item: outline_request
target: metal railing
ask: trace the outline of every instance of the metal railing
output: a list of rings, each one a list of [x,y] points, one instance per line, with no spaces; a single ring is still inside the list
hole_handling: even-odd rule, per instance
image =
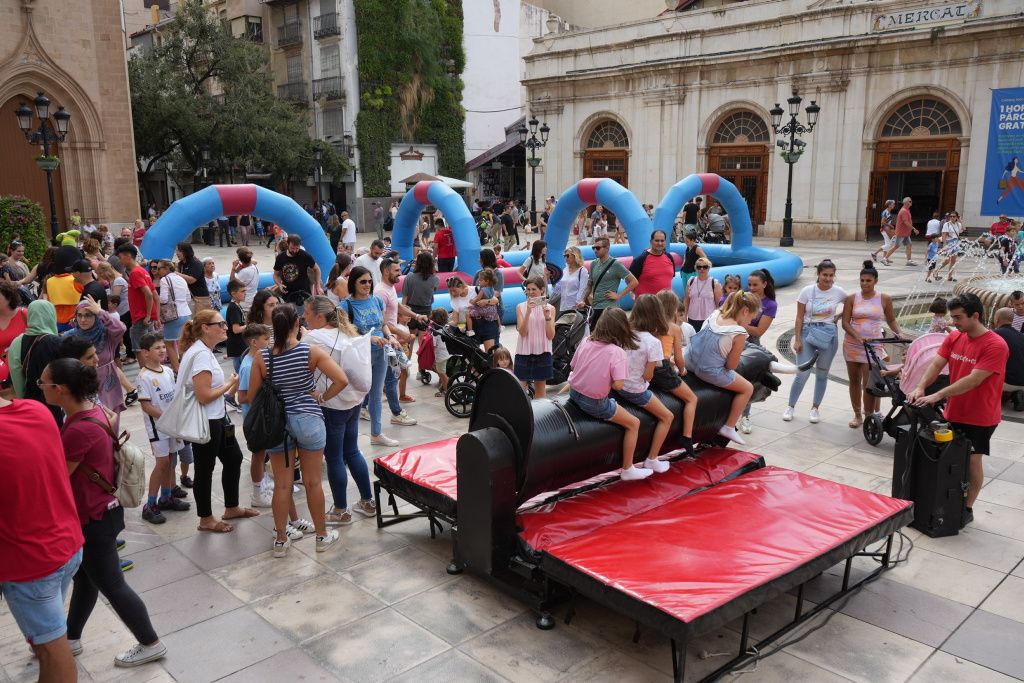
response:
[[[340,17],[339,13],[333,12],[320,15],[314,18],[314,38],[319,39],[327,36],[336,35],[341,35]]]
[[[277,26],[277,47],[285,47],[302,43],[302,31],[301,22],[296,21]]]
[[[307,85],[305,81],[298,81],[283,84],[278,86],[278,95],[279,99],[290,102],[297,103],[306,104],[308,99],[307,90]]]
[[[339,76],[334,76],[313,80],[313,100],[324,98],[328,100],[343,99],[345,95],[343,78]]]

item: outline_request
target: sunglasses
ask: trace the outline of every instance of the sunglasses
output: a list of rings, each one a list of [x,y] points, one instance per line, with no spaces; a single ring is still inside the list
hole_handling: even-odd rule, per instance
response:
[[[570,252],[565,252],[562,256],[567,258],[571,256],[574,256],[574,253]]]
[[[708,266],[696,266],[697,270],[708,270],[711,268]]]
[[[357,281],[357,284],[372,284],[372,279],[362,279]]]
[[[216,322],[204,323],[204,326],[217,326],[223,329],[228,329],[228,324],[224,321],[220,321]]]
[[[593,248],[594,251],[604,250],[608,247],[596,245]]]
[[[41,378],[36,380],[36,386],[40,388],[47,386],[60,386],[59,384],[53,383],[48,383],[44,382]]]

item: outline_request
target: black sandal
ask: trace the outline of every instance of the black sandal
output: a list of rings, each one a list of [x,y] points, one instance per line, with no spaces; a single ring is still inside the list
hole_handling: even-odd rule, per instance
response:
[[[138,394],[137,390],[133,390],[125,394],[125,406],[128,407],[132,405],[138,401]]]

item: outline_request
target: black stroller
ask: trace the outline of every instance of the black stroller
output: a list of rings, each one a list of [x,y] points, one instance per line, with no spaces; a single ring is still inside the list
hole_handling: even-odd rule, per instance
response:
[[[556,385],[564,383],[569,377],[571,360],[578,347],[586,336],[589,313],[589,308],[565,310],[557,317],[555,325],[555,335],[552,341],[552,355],[553,375],[551,379],[547,380],[547,385]]]
[[[881,398],[892,398],[892,404],[888,412],[883,416],[873,413],[866,414],[862,427],[864,438],[871,446],[877,446],[886,434],[896,440],[899,428],[909,426],[912,421],[907,410],[906,395],[900,387],[899,377],[887,372],[887,367],[877,353],[876,344],[894,344],[909,345],[912,340],[894,337],[867,340],[863,342],[869,367],[869,378],[865,390],[872,395]],[[928,389],[929,393],[936,391],[948,384],[948,376],[942,374]]]
[[[430,322],[431,335],[440,337],[451,355],[446,363],[446,373],[448,377],[448,384],[444,399],[446,408],[451,415],[461,418],[468,418],[475,400],[477,380],[485,372],[491,368],[491,355],[481,350],[476,339],[468,336],[456,326],[450,324],[442,326]]]

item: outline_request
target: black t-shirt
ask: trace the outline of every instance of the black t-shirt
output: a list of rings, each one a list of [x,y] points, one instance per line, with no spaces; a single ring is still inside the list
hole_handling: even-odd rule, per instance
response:
[[[179,273],[189,276],[197,280],[193,283],[188,284],[188,289],[193,298],[198,297],[209,296],[209,291],[206,282],[203,264],[199,259],[194,257],[191,261],[185,262],[179,262]]]
[[[684,224],[689,225],[697,225],[697,217],[699,209],[698,205],[694,203],[688,203],[683,206]]]
[[[229,357],[240,357],[246,353],[246,343],[242,334],[237,334],[233,332],[235,325],[243,325],[245,322],[245,317],[241,308],[236,302],[233,301],[228,304],[226,312],[225,319],[228,325],[226,345],[226,352]]]
[[[93,280],[84,286],[81,300],[85,300],[86,296],[90,296],[99,303],[103,310],[107,310],[107,292],[103,284],[95,280]]]
[[[317,264],[308,252],[301,250],[293,256],[285,252],[278,255],[274,265],[274,271],[280,273],[281,279],[289,292],[300,291],[311,292],[311,286],[308,274],[308,270]]]
[[[1024,335],[1008,324],[992,330],[1006,342],[1009,352],[1004,380],[1006,384],[1024,386]]]
[[[512,218],[509,214],[504,214],[499,218],[504,227],[507,234],[512,234],[516,232],[516,227]]]

